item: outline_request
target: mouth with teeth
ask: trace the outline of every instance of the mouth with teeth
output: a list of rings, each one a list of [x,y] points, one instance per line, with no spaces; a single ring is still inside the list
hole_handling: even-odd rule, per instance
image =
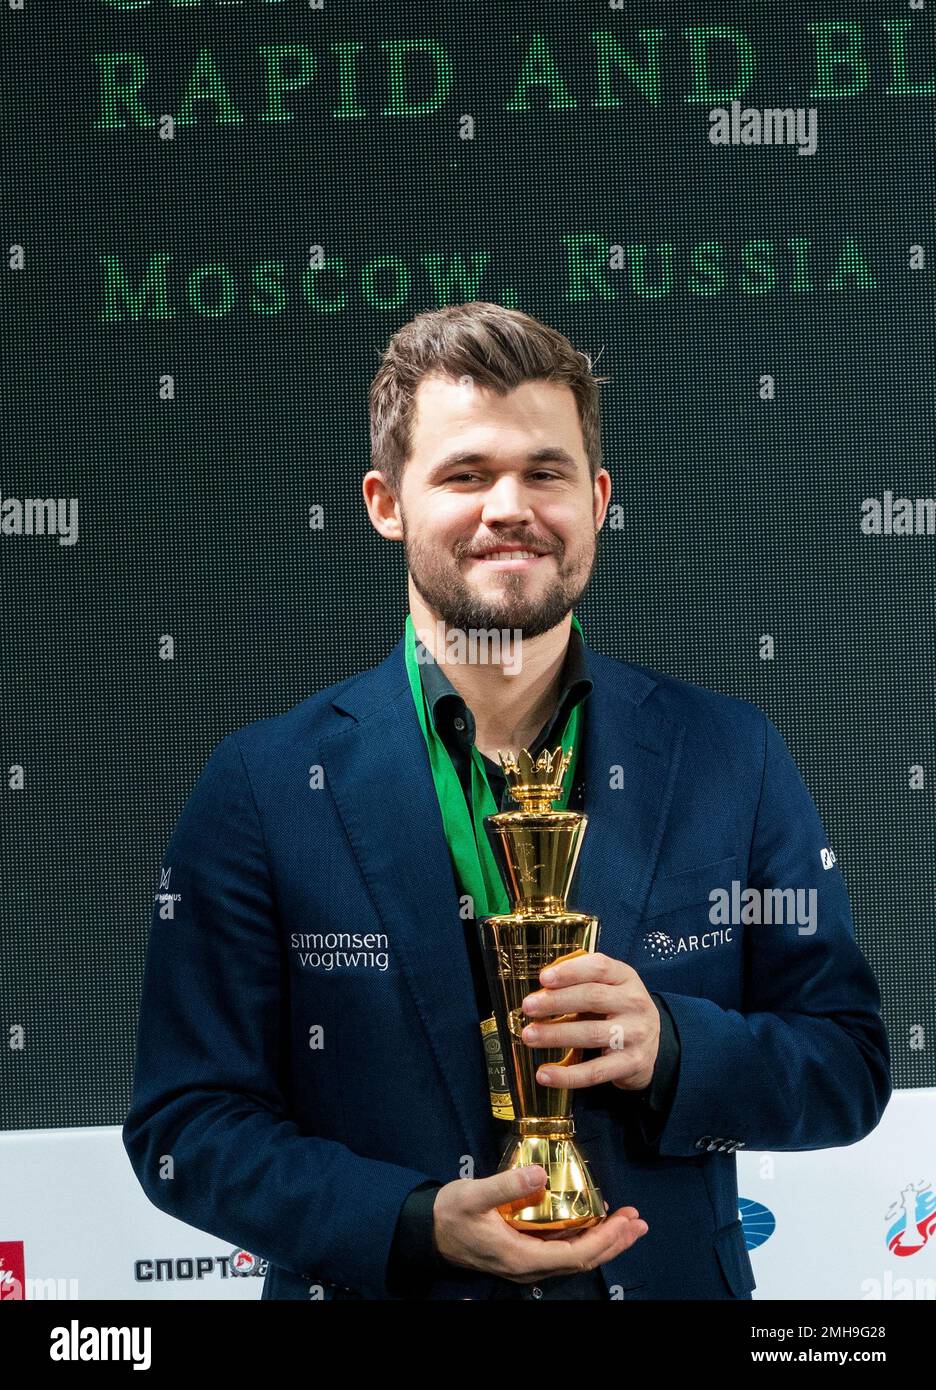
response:
[[[471,557],[473,563],[500,570],[518,570],[530,568],[547,557],[548,552],[543,552],[513,548],[506,548],[488,552],[479,556]]]

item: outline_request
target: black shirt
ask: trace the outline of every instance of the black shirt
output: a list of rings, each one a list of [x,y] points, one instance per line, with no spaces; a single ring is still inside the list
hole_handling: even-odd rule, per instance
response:
[[[452,1277],[459,1267],[446,1262],[436,1251],[433,1236],[433,1203],[441,1182],[429,1181],[413,1189],[401,1208],[387,1266],[388,1288],[399,1297],[424,1297],[432,1278]],[[474,715],[439,665],[417,639],[420,675],[433,725],[448,750],[471,809],[471,752],[476,732]],[[639,1131],[646,1145],[652,1148],[664,1128],[676,1083],[680,1050],[676,1027],[663,1000],[651,993],[661,1017],[660,1049],[649,1088],[633,1094]],[[546,747],[558,747],[571,711],[579,702],[587,720],[587,698],[593,688],[581,635],[573,625],[561,676],[559,698],[553,713],[528,749],[533,758]],[[540,1280],[535,1286],[502,1279],[492,1297],[529,1299],[570,1298],[607,1299],[608,1293],[599,1268],[586,1273]],[[471,968],[480,1019],[490,1017],[491,1007],[475,921],[466,920],[466,950]],[[494,801],[500,810],[515,809],[501,765],[481,754]],[[579,750],[568,809],[584,809],[584,719],[579,730]]]

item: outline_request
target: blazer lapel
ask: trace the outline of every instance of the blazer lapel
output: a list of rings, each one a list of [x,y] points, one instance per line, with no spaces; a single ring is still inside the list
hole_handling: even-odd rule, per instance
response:
[[[598,951],[626,961],[648,896],[670,810],[686,726],[667,719],[646,700],[658,683],[636,668],[587,649],[587,661],[595,685],[589,697],[584,749],[585,809],[588,819],[568,906],[600,917]]]
[[[480,1159],[490,1144],[493,1121],[478,1013],[465,941],[466,924],[459,915],[459,896],[426,748],[408,685],[402,639],[382,663],[356,681],[332,703],[356,717],[322,742],[324,773],[389,943],[412,994],[415,1026],[421,1025],[450,1094],[468,1152]]]

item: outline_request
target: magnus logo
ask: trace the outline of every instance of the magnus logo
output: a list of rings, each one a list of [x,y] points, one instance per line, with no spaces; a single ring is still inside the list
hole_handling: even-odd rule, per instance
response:
[[[27,535],[58,535],[60,545],[74,545],[78,539],[78,498],[19,499],[0,495],[0,536]]]
[[[133,1370],[148,1370],[151,1365],[151,1327],[80,1327],[78,1319],[72,1319],[68,1327],[62,1326],[54,1327],[51,1331],[50,1359],[54,1361],[133,1361]]]
[[[181,893],[170,893],[170,878],[172,870],[172,866],[168,868],[161,868],[159,890],[154,896],[154,902],[162,904],[160,915],[165,918],[173,917],[173,905],[181,900]]]
[[[755,108],[742,108],[740,100],[733,100],[730,109],[717,107],[709,111],[710,128],[708,138],[713,145],[796,145],[798,155],[813,155],[817,148],[817,108],[767,108],[762,111]]]

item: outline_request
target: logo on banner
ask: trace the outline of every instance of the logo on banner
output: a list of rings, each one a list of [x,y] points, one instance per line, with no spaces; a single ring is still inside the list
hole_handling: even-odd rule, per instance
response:
[[[922,1180],[918,1185],[908,1184],[885,1214],[885,1220],[889,1223],[886,1238],[888,1249],[893,1255],[908,1256],[918,1253],[936,1232],[936,1195],[930,1182]]]
[[[0,1241],[0,1301],[25,1300],[25,1268],[24,1245],[23,1241]]]
[[[748,1251],[758,1248],[768,1240],[776,1228],[776,1219],[774,1213],[766,1206],[752,1200],[739,1197],[738,1204],[738,1211],[742,1224],[746,1247]]]
[[[141,1258],[134,1261],[134,1279],[138,1282],[187,1282],[219,1278],[223,1280],[233,1277],[265,1277],[268,1267],[268,1261],[243,1248],[235,1248],[229,1254],[197,1257],[184,1257]]]

